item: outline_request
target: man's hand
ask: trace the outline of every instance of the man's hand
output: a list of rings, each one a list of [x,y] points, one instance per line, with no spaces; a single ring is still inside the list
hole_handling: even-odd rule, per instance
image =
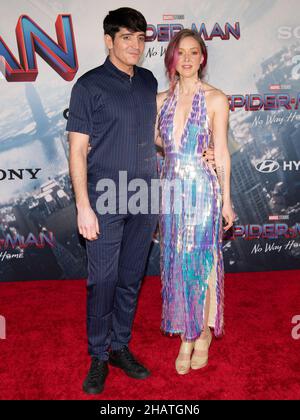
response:
[[[206,160],[215,170],[216,166],[214,158],[214,149],[210,147],[209,148],[204,150],[202,154],[203,158],[206,159]]]
[[[79,208],[78,210],[77,221],[79,232],[85,239],[90,240],[94,240],[98,239],[98,235],[100,234],[99,224],[98,219],[95,213],[91,207],[85,207],[83,208]]]

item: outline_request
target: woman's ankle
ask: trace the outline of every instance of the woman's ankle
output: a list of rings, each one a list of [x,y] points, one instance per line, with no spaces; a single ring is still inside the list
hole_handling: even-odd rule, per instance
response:
[[[205,339],[209,337],[211,335],[211,331],[209,327],[208,326],[203,329],[201,334],[199,338],[201,339]]]

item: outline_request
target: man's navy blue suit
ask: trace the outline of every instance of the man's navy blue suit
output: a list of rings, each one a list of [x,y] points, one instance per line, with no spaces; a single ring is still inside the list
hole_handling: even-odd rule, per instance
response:
[[[105,63],[81,76],[72,89],[67,127],[68,131],[77,132],[89,135],[91,148],[87,158],[88,193],[91,205],[99,220],[100,236],[94,241],[87,241],[88,269],[87,325],[89,354],[107,361],[109,348],[116,351],[129,343],[138,293],[144,273],[153,233],[157,224],[157,214],[119,214],[117,201],[117,214],[109,214],[99,215],[96,209],[96,201],[99,195],[96,190],[97,181],[107,177],[118,183],[120,171],[127,171],[128,182],[135,178],[142,178],[149,186],[152,178],[157,178],[157,165],[154,141],[154,131],[156,112],[157,81],[150,71],[136,66],[132,77],[116,68],[107,56]]]

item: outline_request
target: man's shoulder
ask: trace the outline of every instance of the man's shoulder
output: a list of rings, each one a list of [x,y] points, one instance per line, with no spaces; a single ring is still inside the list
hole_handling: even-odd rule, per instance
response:
[[[152,72],[150,70],[143,67],[138,67],[138,69],[139,73],[143,76],[142,77],[154,80],[155,82],[156,80],[156,79]]]
[[[78,78],[76,82],[76,84],[89,88],[89,87],[95,80],[99,79],[99,77],[104,71],[103,65],[101,65],[89,70]]]

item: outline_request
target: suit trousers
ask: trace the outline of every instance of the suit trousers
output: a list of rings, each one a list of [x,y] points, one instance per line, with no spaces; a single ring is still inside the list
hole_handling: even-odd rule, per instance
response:
[[[108,360],[109,349],[118,350],[129,343],[139,290],[143,278],[152,239],[159,217],[155,214],[111,214],[97,215],[95,197],[91,192],[89,196],[92,207],[98,217],[100,232],[98,239],[91,241],[86,240],[88,263],[87,298],[87,322],[88,350],[89,354],[103,360]]]

